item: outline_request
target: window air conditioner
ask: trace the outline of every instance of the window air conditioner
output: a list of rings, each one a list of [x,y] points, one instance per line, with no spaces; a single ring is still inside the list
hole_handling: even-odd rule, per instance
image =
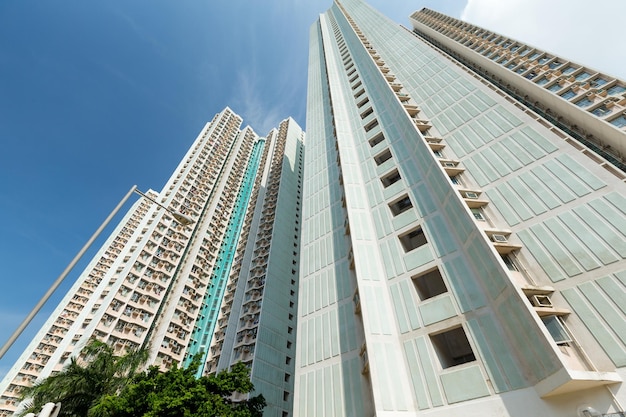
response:
[[[505,235],[498,234],[495,234],[491,235],[493,241],[499,243],[505,243],[509,241]]]
[[[545,295],[533,295],[530,300],[532,305],[536,307],[553,307],[553,305],[549,296]]]

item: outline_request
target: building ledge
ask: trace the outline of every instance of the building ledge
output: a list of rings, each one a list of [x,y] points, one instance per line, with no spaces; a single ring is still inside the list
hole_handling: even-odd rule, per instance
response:
[[[621,377],[615,372],[587,371],[580,371],[568,370],[563,368],[559,371],[546,378],[535,385],[535,389],[540,397],[544,398],[585,390],[596,387],[608,385],[622,382]]]

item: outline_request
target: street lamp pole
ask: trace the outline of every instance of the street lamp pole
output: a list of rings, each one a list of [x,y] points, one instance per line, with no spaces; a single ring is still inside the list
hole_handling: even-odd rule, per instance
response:
[[[0,360],[37,314],[82,257],[130,197],[133,193],[137,193],[172,214],[175,219],[185,226],[193,223],[193,220],[186,216],[160,204],[152,198],[137,190],[137,186],[135,184],[126,194],[100,226],[63,271],[44,295],[26,317],[20,324],[0,350]]]

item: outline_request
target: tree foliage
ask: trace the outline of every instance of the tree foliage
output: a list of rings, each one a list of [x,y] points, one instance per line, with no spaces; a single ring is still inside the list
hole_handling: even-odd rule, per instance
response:
[[[26,402],[27,406],[22,415],[31,412],[37,413],[43,405],[49,402],[62,402],[60,417],[88,416],[89,412],[104,396],[114,394],[122,390],[148,358],[148,350],[133,350],[122,356],[116,356],[112,347],[100,341],[92,341],[82,350],[79,359],[72,357],[69,364],[62,371],[47,378],[31,387],[25,389],[22,393],[23,398],[29,398]]]
[[[134,383],[129,385],[118,395],[110,395],[104,398],[93,411],[94,417],[129,417],[133,416],[156,417],[230,416],[235,417],[261,417],[266,402],[261,394],[242,401],[232,400],[238,394],[249,394],[254,388],[250,380],[248,368],[241,363],[234,365],[230,371],[223,371],[214,376],[196,378],[195,374],[199,361],[195,360],[189,368],[183,369],[176,366],[164,373],[159,372],[157,367],[152,367],[135,378]]]
[[[123,356],[115,356],[112,348],[104,343],[95,341],[89,344],[81,353],[80,360],[74,359],[59,373],[49,377],[24,392],[24,397],[29,399],[29,406],[23,413],[38,412],[44,404],[50,402],[61,403],[60,417],[175,417],[216,416],[249,417],[261,417],[266,403],[262,395],[252,397],[248,395],[254,388],[249,376],[249,369],[242,363],[235,364],[230,371],[223,371],[215,375],[198,378],[194,376],[200,363],[200,356],[196,357],[190,367],[183,369],[176,366],[166,372],[161,372],[155,365],[142,372],[136,372],[147,361],[148,350],[132,351]]]

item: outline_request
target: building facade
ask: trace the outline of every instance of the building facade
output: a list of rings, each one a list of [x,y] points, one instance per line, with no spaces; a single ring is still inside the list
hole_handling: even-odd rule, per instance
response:
[[[626,366],[626,176],[623,170],[625,132],[623,120],[624,82],[512,40],[498,41],[502,37],[425,9],[413,15],[415,33],[397,25],[360,0],[338,0],[310,29],[310,43],[303,218],[294,415],[311,416],[568,416],[607,415],[624,411]],[[499,45],[492,52],[515,44],[517,50],[500,51],[500,61],[469,44],[485,35]]]
[[[149,191],[148,196],[163,205],[189,217],[195,222],[187,226],[178,223],[169,212],[145,198],[138,200],[125,216],[0,384],[0,415],[11,415],[19,405],[19,390],[58,370],[93,337],[105,341],[121,353],[130,348],[150,346],[150,362],[166,370],[175,363],[188,364],[193,355],[204,352],[200,375],[225,369],[234,362],[243,361],[251,367],[252,380],[268,401],[268,412],[277,415],[291,409],[293,380],[285,376],[278,381],[267,377],[277,372],[291,376],[295,363],[285,364],[286,358],[295,357],[295,315],[297,289],[300,199],[303,149],[304,131],[290,118],[262,139],[249,127],[241,128],[242,119],[227,107],[205,126],[161,192]]]

